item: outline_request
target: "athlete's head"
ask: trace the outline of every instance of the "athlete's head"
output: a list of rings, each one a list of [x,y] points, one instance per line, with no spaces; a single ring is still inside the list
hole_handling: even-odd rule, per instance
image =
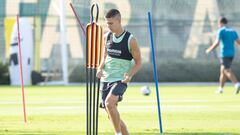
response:
[[[219,20],[218,24],[219,22],[219,27],[221,27],[225,26],[228,22],[228,21],[225,17],[220,17]]]
[[[120,27],[121,29],[121,16],[120,12],[116,9],[112,9],[108,11],[105,16],[105,20],[107,24],[107,27],[111,30],[109,31],[116,32]]]

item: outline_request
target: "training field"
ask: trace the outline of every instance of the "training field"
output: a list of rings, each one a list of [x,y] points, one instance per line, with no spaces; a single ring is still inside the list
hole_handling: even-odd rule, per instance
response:
[[[85,87],[81,86],[48,86],[26,87],[25,89],[28,124],[24,124],[23,120],[21,92],[20,87],[16,87],[0,86],[0,134],[23,135],[85,135]],[[218,86],[160,86],[161,107],[163,123],[164,135],[234,135],[240,134],[240,95],[234,95],[233,87],[227,86],[224,94],[220,95],[213,93]],[[152,92],[150,96],[144,96],[139,92],[140,86],[131,86],[128,89],[124,97],[124,101],[119,104],[119,109],[122,117],[125,121],[131,134],[132,135],[157,135],[159,132],[155,91],[152,86]],[[101,109],[99,113],[99,135],[113,135],[113,129],[108,120],[105,112]]]

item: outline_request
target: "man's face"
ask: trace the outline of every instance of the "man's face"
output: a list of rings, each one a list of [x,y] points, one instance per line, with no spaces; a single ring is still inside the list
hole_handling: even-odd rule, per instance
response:
[[[218,23],[218,27],[221,28],[223,25],[224,24],[219,21]]]
[[[220,28],[224,26],[224,25],[225,24],[221,23],[221,19],[218,19],[218,27]]]
[[[121,23],[120,25],[120,21],[117,17],[114,17],[110,18],[105,18],[105,19],[107,26],[111,32],[116,32],[116,30],[120,27]]]

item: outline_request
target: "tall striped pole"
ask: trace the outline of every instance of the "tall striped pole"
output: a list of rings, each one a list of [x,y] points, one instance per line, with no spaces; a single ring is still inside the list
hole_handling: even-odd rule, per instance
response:
[[[101,60],[102,56],[103,36],[103,31],[101,26],[97,23],[98,19],[99,9],[97,4],[93,4],[91,8],[91,21],[88,25],[87,23],[86,32],[86,60],[86,73],[87,77],[86,86],[87,86],[86,90],[87,96],[86,100],[87,104],[87,123],[86,121],[87,127],[86,125],[87,130],[86,135],[98,135],[98,111],[99,99],[100,79],[96,77],[96,72]],[[96,8],[96,16],[94,20],[93,11],[95,6]]]
[[[160,133],[163,133],[162,124],[161,114],[160,103],[160,99],[158,87],[158,82],[157,71],[156,64],[155,55],[154,44],[152,30],[151,14],[152,13],[148,12],[148,16],[149,28],[150,32],[151,46],[151,51],[153,64],[154,72],[154,76],[156,91],[157,100],[158,110],[158,115],[159,121]]]

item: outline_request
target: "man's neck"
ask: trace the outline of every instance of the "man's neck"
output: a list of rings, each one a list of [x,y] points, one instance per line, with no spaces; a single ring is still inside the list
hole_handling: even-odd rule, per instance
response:
[[[124,31],[124,29],[122,27],[120,28],[115,32],[113,32],[116,37],[119,37]]]
[[[222,25],[220,28],[226,27],[226,25]]]

